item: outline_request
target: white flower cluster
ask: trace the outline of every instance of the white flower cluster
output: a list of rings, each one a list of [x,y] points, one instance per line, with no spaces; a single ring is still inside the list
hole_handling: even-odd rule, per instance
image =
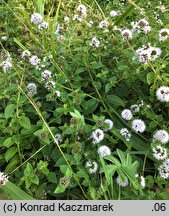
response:
[[[46,82],[45,87],[47,90],[51,90],[51,89],[55,88],[56,84],[55,82],[51,80],[51,81]]]
[[[100,45],[100,41],[95,37],[93,37],[91,42],[90,45],[92,47],[97,47],[97,49]]]
[[[133,29],[133,32],[139,32],[137,33],[144,32],[146,34],[151,31],[151,26],[150,26],[148,21],[144,18],[136,22],[132,22],[131,25]]]
[[[139,119],[136,119],[132,121],[132,129],[136,132],[143,133],[145,131],[146,127],[146,126],[143,120]]]
[[[62,135],[59,133],[58,132],[55,136],[56,141],[60,144],[61,144],[63,140],[62,139]]]
[[[120,134],[124,137],[126,141],[130,141],[131,137],[131,134],[127,128],[123,128],[120,130]]]
[[[111,151],[109,147],[105,145],[101,146],[98,148],[98,154],[102,157],[109,155],[111,155]]]
[[[7,73],[12,67],[12,59],[9,53],[7,53],[7,56],[5,60],[0,63],[0,67],[2,67],[4,73]]]
[[[135,176],[141,185],[143,189],[144,188],[145,188],[146,185],[145,180],[145,179],[142,175],[136,174]]]
[[[91,136],[93,140],[92,143],[95,144],[100,143],[104,138],[104,134],[103,130],[99,129],[95,129],[97,130],[93,131]]]
[[[149,42],[147,45],[145,45],[140,48],[136,50],[136,53],[139,58],[139,60],[140,62],[145,64],[146,63],[149,61],[153,61],[158,58],[161,54],[162,52],[160,48],[151,46]]]
[[[159,143],[164,144],[168,143],[169,139],[169,135],[167,131],[165,130],[157,130],[155,134],[153,136],[153,142],[161,142]]]
[[[21,55],[21,59],[22,58],[30,57],[31,53],[29,50],[24,50]]]
[[[131,110],[127,109],[124,109],[121,113],[121,117],[124,119],[128,121],[132,119],[133,116]]]
[[[156,92],[157,99],[162,102],[169,102],[169,87],[167,86],[162,86],[158,88]]]
[[[104,127],[103,131],[106,132],[112,129],[114,124],[113,125],[113,121],[109,119],[105,119],[104,122],[105,123],[107,127]]]
[[[65,39],[64,35],[62,34],[63,30],[64,29],[62,25],[58,23],[55,33],[55,35],[56,35],[58,40],[60,41],[64,41]]]
[[[152,152],[154,157],[158,160],[163,160],[167,158],[167,149],[161,146],[162,145],[157,145],[157,146],[152,148]]]
[[[9,177],[5,174],[2,172],[0,172],[0,187],[5,185],[8,181],[8,179]]]
[[[104,19],[106,20],[103,20],[100,22],[98,27],[101,29],[106,28],[107,29],[109,24],[108,19]]]
[[[43,23],[43,16],[42,18],[41,14],[37,13],[35,13],[31,15],[31,21],[30,19],[31,23],[34,23],[32,24],[37,25],[37,28],[40,30],[49,28],[48,27],[48,23],[44,21]]]
[[[48,70],[46,70],[42,72],[41,75],[41,79],[42,81],[46,81],[52,77],[52,73]]]
[[[37,95],[37,87],[35,83],[29,83],[27,86],[29,92],[29,96],[31,96],[31,97],[35,95],[36,93]]]
[[[41,60],[37,57],[39,56],[34,55],[33,56],[29,58],[29,61],[31,65],[35,66],[39,67],[38,66],[41,62]]]
[[[116,179],[116,183],[120,186],[123,187],[127,187],[129,185],[129,181],[127,177],[125,175],[125,180],[123,181],[120,177],[119,175]]]
[[[131,30],[127,29],[123,29],[121,32],[121,34],[124,40],[125,39],[126,40],[127,38],[127,40],[132,38],[133,37],[132,32]]]
[[[139,113],[140,111],[140,106],[136,104],[134,104],[130,106],[131,111],[134,113]]]
[[[93,161],[87,161],[85,166],[88,170],[89,173],[92,174],[96,173],[98,169],[98,165],[97,162]]]
[[[119,11],[111,10],[110,13],[110,17],[115,17],[120,15]]]
[[[87,16],[87,10],[85,5],[81,4],[75,9],[76,14],[75,12],[75,15],[74,13],[73,20],[79,20],[77,21],[82,22]]]
[[[164,41],[164,40],[168,39],[169,35],[169,29],[167,28],[163,28],[165,29],[161,29],[159,32],[159,39],[160,41]]]
[[[158,168],[159,173],[161,178],[165,179],[169,179],[169,160],[167,157],[167,159],[163,161],[163,162]]]

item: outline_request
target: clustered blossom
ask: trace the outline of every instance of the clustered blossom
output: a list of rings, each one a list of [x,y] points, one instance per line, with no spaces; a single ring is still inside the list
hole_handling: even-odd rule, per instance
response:
[[[145,179],[142,175],[136,174],[135,176],[141,185],[143,189],[144,188],[145,188],[146,185],[145,180]]]
[[[97,49],[100,45],[100,41],[95,37],[93,37],[91,42],[90,45],[92,47],[97,47]]]
[[[131,110],[127,109],[124,109],[121,113],[121,117],[124,119],[128,121],[132,119],[133,116]]]
[[[160,48],[151,46],[149,42],[148,44],[143,46],[140,48],[136,50],[136,53],[138,57],[140,62],[145,64],[146,63],[149,61],[153,61],[158,58],[161,54],[162,52]]]
[[[146,127],[146,126],[143,120],[139,119],[136,119],[132,121],[132,129],[136,132],[143,133],[145,131]]]
[[[46,81],[52,77],[52,73],[48,70],[46,70],[42,72],[41,75],[41,79],[42,81]]]
[[[31,54],[32,53],[28,50],[24,50],[21,55],[21,58],[29,57]]]
[[[43,22],[39,24],[38,27],[39,30],[47,29],[49,24],[47,23],[49,22]]]
[[[121,34],[124,40],[125,39],[126,40],[127,39],[131,39],[132,37],[132,31],[128,29],[123,29],[121,32]]]
[[[41,61],[38,57],[38,56],[35,55],[33,56],[29,59],[30,64],[32,64],[34,66],[38,66],[39,65]]]
[[[126,141],[130,141],[131,137],[131,134],[127,128],[123,128],[120,130],[120,134],[124,137]]]
[[[113,127],[113,121],[109,119],[105,119],[104,122],[105,123],[107,127],[103,129],[105,133],[106,131],[107,133],[107,131],[112,129]]]
[[[77,21],[82,22],[87,16],[87,10],[85,5],[81,4],[75,9],[76,14],[75,12],[75,15],[74,13],[73,20],[79,20]]]
[[[0,187],[5,185],[8,181],[8,179],[9,177],[5,174],[2,172],[0,172]]]
[[[119,11],[112,10],[111,12],[110,10],[110,15],[111,17],[115,17],[120,15]]]
[[[31,97],[35,95],[36,93],[37,95],[37,87],[35,83],[29,83],[27,86],[29,92],[29,96],[31,96]]]
[[[50,89],[55,88],[56,84],[54,81],[48,81],[47,83],[46,81],[45,88],[48,90],[52,90]]]
[[[164,144],[168,143],[169,139],[169,135],[167,131],[165,130],[160,130],[156,131],[156,132],[153,136],[153,141],[156,142],[161,142],[159,143]]]
[[[98,154],[102,157],[109,155],[111,155],[111,151],[109,147],[105,145],[101,146],[98,148]]]
[[[133,32],[139,32],[137,33],[144,32],[146,34],[151,31],[152,28],[151,27],[148,22],[145,18],[142,19],[136,22],[132,22],[131,24],[133,29]]]
[[[159,39],[160,41],[164,41],[164,40],[168,39],[169,35],[169,29],[167,28],[163,28],[165,29],[161,29],[159,32]]]
[[[157,99],[162,102],[169,102],[169,87],[167,86],[162,86],[158,88],[156,92]]]
[[[61,144],[63,140],[62,139],[62,135],[59,133],[58,132],[55,136],[56,141],[60,144]]]
[[[130,108],[133,113],[139,113],[140,112],[140,108],[139,105],[135,104],[133,106],[132,104]]]
[[[12,59],[10,54],[8,53],[7,52],[7,56],[5,60],[0,63],[0,67],[4,68],[3,69],[3,72],[6,73],[12,68]]]
[[[99,129],[95,129],[97,130],[93,131],[91,136],[93,140],[93,143],[96,144],[101,142],[104,138],[104,134],[103,130]]]
[[[37,13],[35,13],[31,15],[31,21],[30,19],[31,23],[34,23],[32,24],[37,25],[37,27],[39,30],[46,29],[47,29],[49,24],[47,24],[49,23],[44,21],[43,23],[43,16],[42,18],[41,14]]]
[[[119,175],[116,179],[116,182],[119,186],[123,187],[127,187],[129,185],[129,181],[127,177],[125,175],[125,180],[123,181]]]
[[[159,174],[161,178],[165,179],[169,179],[169,159],[168,158],[164,160],[162,164],[158,167]]]
[[[163,160],[167,158],[167,149],[163,147],[160,145],[157,146],[152,148],[153,156],[158,160]]]
[[[92,174],[96,173],[98,168],[98,166],[97,162],[93,161],[87,161],[85,166],[88,170],[89,173]]]
[[[98,27],[101,29],[106,28],[107,28],[109,24],[108,19],[106,19],[100,22]]]

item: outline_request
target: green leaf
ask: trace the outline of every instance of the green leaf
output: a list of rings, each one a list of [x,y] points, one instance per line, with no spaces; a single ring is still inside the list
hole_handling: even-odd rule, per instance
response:
[[[119,106],[125,107],[123,106],[125,105],[123,101],[119,96],[115,95],[107,95],[106,99],[108,100],[106,101],[113,105],[118,107]]]
[[[5,197],[6,194],[9,200],[11,199],[14,200],[34,200],[34,198],[29,195],[22,190],[17,186],[11,182],[9,181],[8,180],[7,184],[0,188],[0,194],[2,195],[3,192]]]
[[[13,104],[9,104],[5,109],[5,114],[4,112],[5,116],[6,120],[7,119],[11,117],[13,117],[15,109],[16,106]]]
[[[54,192],[55,193],[57,194],[65,192],[66,188],[60,187],[62,186],[57,186]]]
[[[19,117],[18,123],[19,123],[21,127],[28,129],[32,128],[31,127],[31,123],[28,117],[24,116],[20,116],[22,117]]]
[[[3,143],[3,147],[4,145],[7,149],[8,148],[12,145],[14,144],[12,137],[8,137]]]
[[[154,79],[154,73],[153,72],[149,72],[147,75],[147,82],[149,85],[153,83]]]
[[[6,151],[5,156],[5,160],[8,162],[17,152],[17,147],[11,147]]]
[[[57,178],[55,172],[50,172],[48,176],[47,175],[47,179],[50,181],[48,182],[57,183]]]

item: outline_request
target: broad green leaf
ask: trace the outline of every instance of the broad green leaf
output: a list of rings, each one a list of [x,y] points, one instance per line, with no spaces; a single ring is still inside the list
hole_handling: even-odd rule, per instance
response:
[[[8,148],[12,145],[14,144],[12,137],[8,137],[3,143],[3,147],[4,145],[7,149]]]
[[[5,156],[5,160],[8,162],[17,152],[17,147],[11,147],[6,151]]]
[[[106,100],[107,98],[107,102],[113,105],[118,107],[119,106],[125,107],[123,106],[125,105],[123,101],[119,96],[115,95],[107,95]]]
[[[57,186],[54,192],[55,193],[57,194],[65,192],[66,188],[58,186]]]
[[[31,128],[31,123],[29,118],[25,116],[21,116],[21,118],[20,116],[18,122],[20,125],[21,126],[24,128],[29,129]]]
[[[5,108],[5,118],[7,119],[11,117],[13,117],[15,109],[16,106],[14,104],[10,104],[6,106],[8,107]]]

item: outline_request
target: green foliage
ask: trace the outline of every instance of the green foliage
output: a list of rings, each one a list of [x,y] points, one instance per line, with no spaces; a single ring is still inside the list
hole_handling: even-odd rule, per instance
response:
[[[153,142],[153,135],[158,130],[163,129],[168,132],[169,104],[158,101],[155,93],[160,86],[169,86],[168,65],[169,40],[159,40],[159,29],[168,28],[169,13],[167,7],[167,0],[163,1],[162,6],[157,0],[147,3],[141,0],[129,1],[113,0],[81,1],[88,11],[83,13],[78,9],[79,1],[21,0],[6,1],[2,0],[0,7],[0,19],[5,20],[0,26],[0,84],[1,88],[0,99],[0,170],[9,175],[10,181],[0,189],[3,193],[2,198],[7,194],[7,199],[163,199],[168,199],[168,180],[161,177],[158,170],[163,161],[157,160],[153,155],[152,148],[157,146],[161,142]],[[156,59],[142,63],[136,50],[144,46],[150,46],[159,47],[162,51]],[[146,32],[144,24],[132,31],[132,38],[127,38],[121,34],[126,29],[133,29],[131,23],[146,19],[151,27],[151,32]],[[47,28],[41,29],[41,25],[31,22],[32,13],[39,13],[48,24]],[[132,124],[134,119],[141,119],[145,122],[146,128],[144,132],[140,133],[134,130]],[[133,119],[128,121],[121,117],[121,112],[125,109],[131,109]],[[97,151],[102,146],[107,146],[111,153],[104,156]],[[127,138],[120,130],[126,128],[131,137]],[[139,106],[139,112],[132,111],[131,105]],[[37,56],[40,60],[31,64],[32,56]],[[7,59],[9,70],[5,71],[4,63]],[[49,77],[42,76],[44,71],[50,71]],[[113,9],[117,12],[116,16],[109,15]],[[168,142],[165,146],[167,156],[169,153]],[[112,120],[112,125],[105,123]],[[145,186],[142,182],[145,176]],[[157,55],[152,52],[151,57]],[[34,83],[36,88],[32,89]]]

